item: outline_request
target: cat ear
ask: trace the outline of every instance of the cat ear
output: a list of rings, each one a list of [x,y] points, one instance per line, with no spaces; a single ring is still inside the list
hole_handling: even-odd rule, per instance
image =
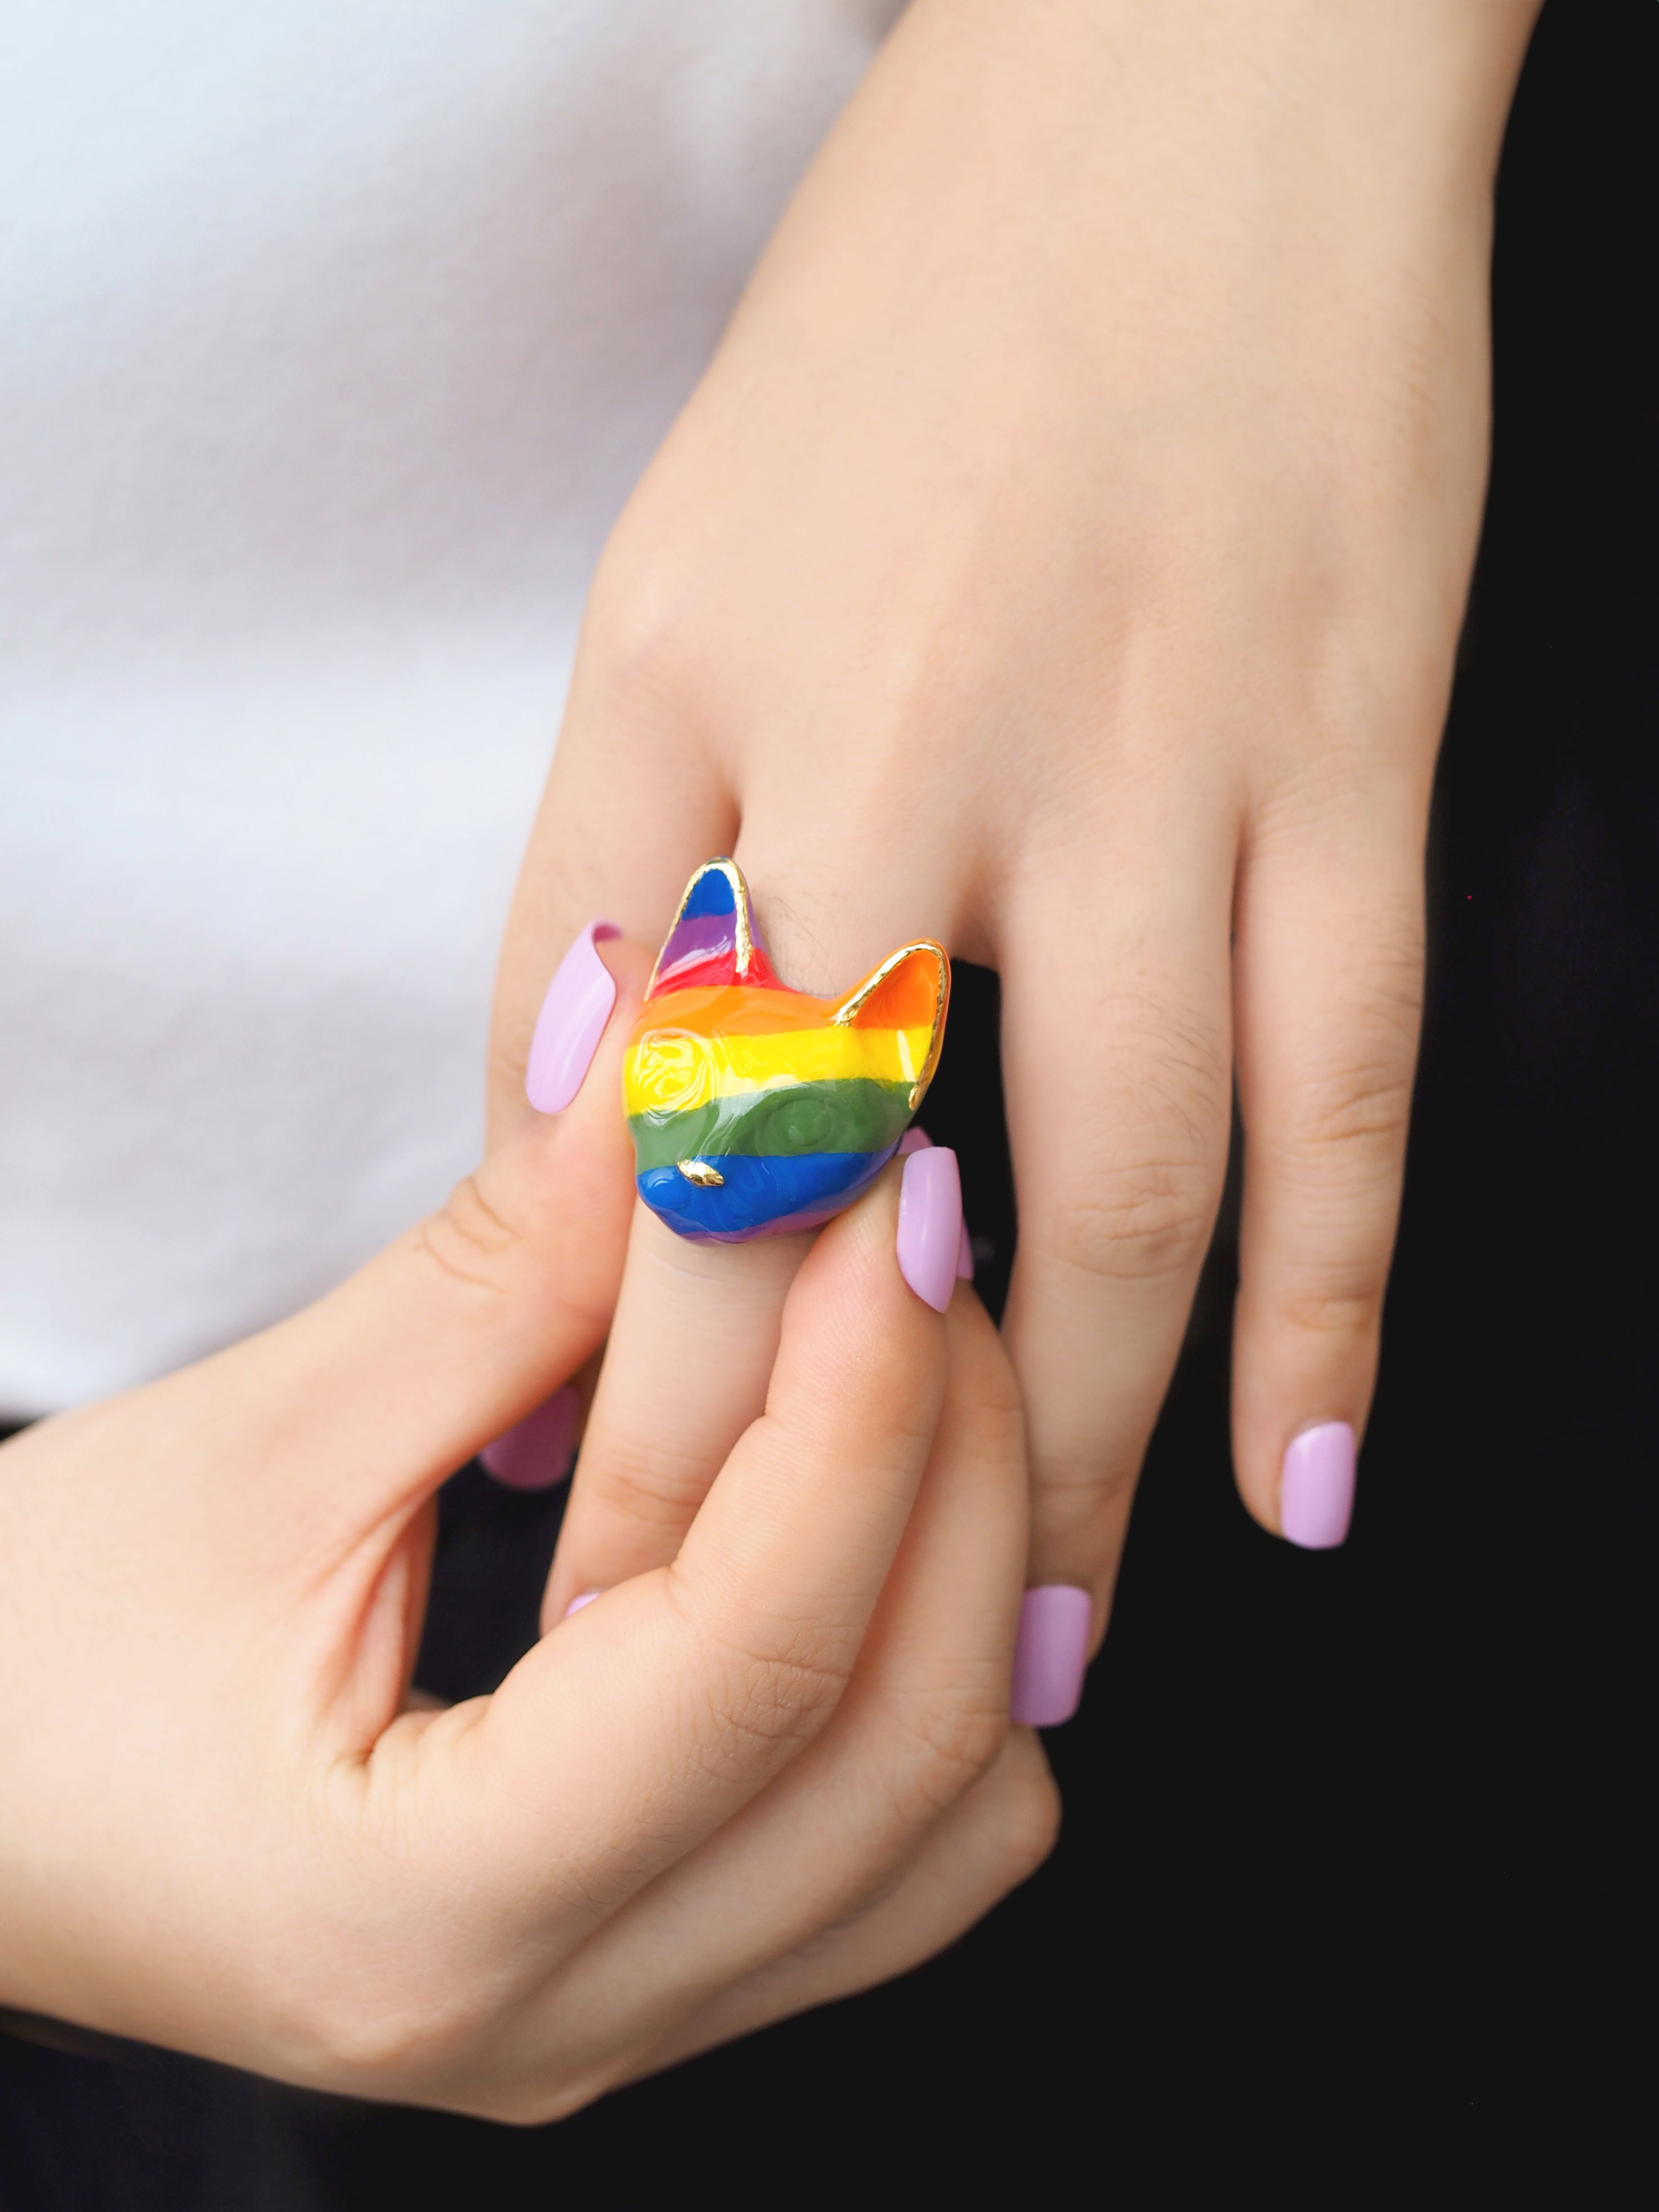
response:
[[[727,856],[703,864],[691,878],[646,991],[647,1000],[684,988],[744,985],[781,988],[753,920],[749,890],[739,867]]]
[[[910,1109],[914,1111],[933,1074],[941,1048],[950,990],[950,963],[943,947],[931,939],[908,945],[888,957],[831,1010],[828,1019],[836,1026],[894,1032],[896,1060],[912,1083]]]

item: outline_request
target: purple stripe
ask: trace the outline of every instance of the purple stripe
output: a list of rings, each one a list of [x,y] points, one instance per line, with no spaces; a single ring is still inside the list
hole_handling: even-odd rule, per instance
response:
[[[663,950],[659,965],[664,971],[690,957],[706,957],[723,951],[735,951],[734,920],[731,915],[684,919],[675,926]]]

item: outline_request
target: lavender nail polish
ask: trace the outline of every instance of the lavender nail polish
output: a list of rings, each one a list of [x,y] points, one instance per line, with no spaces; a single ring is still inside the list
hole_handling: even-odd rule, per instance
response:
[[[964,1220],[960,1231],[956,1271],[956,1279],[971,1281],[975,1279],[975,1265],[971,1243]],[[907,1158],[913,1153],[933,1149],[933,1141],[921,1127],[914,1125],[906,1132],[898,1146],[898,1157]]]
[[[896,1237],[896,1255],[902,1277],[915,1293],[941,1314],[948,1309],[957,1278],[963,1219],[959,1170],[956,1153],[948,1148],[930,1147],[912,1152],[904,1158]]]
[[[1041,1727],[1055,1726],[1070,1719],[1079,1707],[1086,1667],[1091,1619],[1091,1600],[1088,1590],[1069,1585],[1048,1585],[1027,1590],[1023,1601],[1015,1647],[1010,1704],[1010,1718],[1022,1724]]]
[[[1294,1437],[1285,1453],[1281,1481],[1280,1520],[1283,1534],[1291,1543],[1305,1548],[1333,1548],[1343,1543],[1350,1525],[1356,1479],[1356,1447],[1353,1429],[1345,1421],[1329,1421],[1308,1428]]]
[[[586,927],[570,946],[548,988],[532,1039],[526,1078],[526,1094],[532,1108],[549,1115],[563,1111],[577,1096],[615,1003],[617,985],[595,950],[598,942],[617,938],[622,933],[610,923],[598,920]]]
[[[593,1601],[603,1593],[595,1589],[583,1593],[574,1598],[565,1610],[563,1617],[566,1620]]]
[[[523,1491],[536,1491],[553,1487],[569,1475],[579,1401],[574,1390],[565,1386],[481,1451],[478,1457],[486,1472],[505,1486]]]

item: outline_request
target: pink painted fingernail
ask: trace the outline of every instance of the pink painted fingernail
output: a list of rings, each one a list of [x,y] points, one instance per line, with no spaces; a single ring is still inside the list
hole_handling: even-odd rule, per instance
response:
[[[904,1158],[896,1237],[896,1257],[903,1278],[915,1293],[940,1313],[948,1309],[956,1279],[963,1218],[958,1163],[953,1150],[931,1146],[911,1152]]]
[[[566,1608],[563,1618],[567,1620],[597,1599],[602,1593],[597,1589],[585,1592],[575,1597]]]
[[[1293,1438],[1285,1454],[1281,1485],[1280,1515],[1282,1533],[1287,1540],[1304,1548],[1332,1548],[1342,1544],[1349,1530],[1356,1480],[1355,1432],[1347,1422],[1329,1421],[1308,1428]]]
[[[599,920],[588,925],[570,946],[548,988],[532,1039],[526,1078],[526,1096],[537,1111],[551,1115],[565,1110],[579,1092],[615,1002],[617,986],[595,950],[597,943],[621,936],[618,928]]]
[[[1079,1707],[1085,1671],[1091,1620],[1091,1600],[1088,1590],[1069,1585],[1048,1585],[1027,1590],[1023,1601],[1015,1646],[1010,1704],[1010,1718],[1026,1726],[1049,1727],[1068,1721]]]
[[[515,1490],[535,1491],[553,1487],[571,1472],[574,1441],[579,1404],[574,1390],[563,1386],[514,1427],[486,1446],[479,1454],[480,1463],[495,1480]]]
[[[961,1229],[956,1268],[956,1279],[971,1281],[975,1275],[971,1242],[964,1221]],[[897,1149],[899,1157],[907,1158],[913,1153],[934,1149],[933,1141],[921,1127],[914,1126],[905,1132]]]

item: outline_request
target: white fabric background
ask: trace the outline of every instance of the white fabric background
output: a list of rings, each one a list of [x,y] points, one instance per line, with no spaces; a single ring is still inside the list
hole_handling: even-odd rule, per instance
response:
[[[611,520],[699,371],[788,191],[897,10],[898,0],[0,0],[0,1415],[26,1416],[145,1377],[243,1333],[314,1295],[439,1197],[476,1152],[487,999],[499,926],[555,732],[585,580]]]

